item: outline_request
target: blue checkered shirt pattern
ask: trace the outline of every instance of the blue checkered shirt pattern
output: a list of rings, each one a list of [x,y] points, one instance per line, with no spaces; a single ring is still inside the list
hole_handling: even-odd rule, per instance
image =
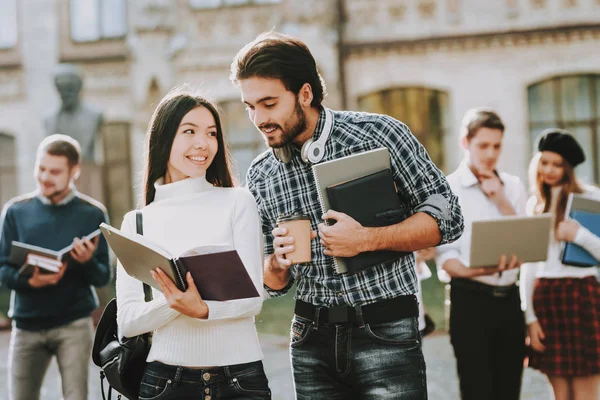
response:
[[[430,215],[437,221],[442,237],[441,244],[449,243],[459,238],[464,228],[463,219],[457,197],[453,194],[443,173],[436,167],[423,147],[404,123],[385,115],[345,111],[333,111],[334,119],[333,131],[325,146],[325,155],[322,162],[382,147],[389,148],[393,175],[403,206],[415,212],[422,211]],[[281,296],[288,292],[295,281],[297,285],[296,299],[318,306],[363,305],[403,295],[415,294],[417,287],[414,257],[412,253],[391,263],[372,267],[355,274],[338,274],[334,272],[332,257],[323,254],[324,247],[316,240],[312,240],[312,263],[292,265],[290,283],[280,291],[264,286],[269,297]],[[247,175],[246,182],[257,203],[263,231],[265,257],[273,253],[273,236],[271,232],[278,216],[300,212],[310,217],[312,230],[316,230],[323,213],[318,198],[317,189],[311,166],[302,162],[299,149],[292,146],[293,158],[288,164],[277,161],[270,148],[253,161]],[[322,109],[313,137],[317,140],[323,129],[326,111]],[[425,206],[432,196],[443,199],[444,209]]]

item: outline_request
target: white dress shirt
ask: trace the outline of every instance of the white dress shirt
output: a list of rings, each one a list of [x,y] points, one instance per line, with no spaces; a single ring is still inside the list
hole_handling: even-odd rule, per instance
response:
[[[465,266],[470,267],[470,250],[472,230],[472,222],[479,220],[498,218],[503,216],[499,209],[482,191],[478,180],[468,166],[466,161],[463,161],[455,172],[448,176],[448,181],[454,193],[458,196],[464,219],[465,229],[461,237],[455,242],[437,247],[437,262],[440,280],[448,282],[450,278],[442,268],[444,263],[451,259],[457,259]],[[503,184],[505,194],[518,215],[526,215],[527,194],[524,186],[518,177],[500,171],[499,176]],[[471,279],[493,286],[507,286],[515,283],[520,272],[517,268],[503,273],[476,277]]]

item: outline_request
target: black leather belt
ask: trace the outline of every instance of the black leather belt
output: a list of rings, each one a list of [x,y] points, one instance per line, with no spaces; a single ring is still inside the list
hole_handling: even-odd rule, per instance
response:
[[[295,314],[301,317],[309,319],[318,325],[326,323],[332,324],[345,323],[361,324],[358,313],[362,313],[362,319],[365,324],[373,324],[389,322],[399,320],[405,318],[418,316],[418,305],[416,296],[412,295],[401,296],[361,306],[342,306],[320,307],[298,300],[295,305]]]
[[[485,284],[471,279],[457,278],[452,278],[451,283],[451,289],[455,288],[462,289],[469,291],[483,293],[495,297],[501,298],[506,297],[514,291],[518,291],[518,288],[516,284],[505,286],[497,286]]]

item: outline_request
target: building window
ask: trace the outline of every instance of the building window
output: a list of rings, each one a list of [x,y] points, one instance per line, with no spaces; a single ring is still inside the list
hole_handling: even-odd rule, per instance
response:
[[[113,226],[120,226],[124,215],[134,207],[131,159],[130,132],[130,125],[127,123],[115,122],[105,122],[102,128],[102,137],[104,157],[103,176],[105,204],[109,214],[110,221]]]
[[[110,39],[121,38],[125,36],[127,31],[126,12],[126,4],[125,0],[70,0],[70,15],[71,37],[74,42],[90,42],[105,39]]]
[[[0,0],[0,49],[8,49],[16,46],[18,37],[17,28],[17,0]]]
[[[253,159],[267,148],[264,140],[261,134],[250,120],[243,104],[238,100],[220,102],[219,106],[223,111],[223,127],[225,135],[225,139],[230,149],[233,160],[234,174],[240,183],[244,183],[247,171]]]
[[[0,133],[0,210],[6,202],[17,195],[17,190],[16,145],[14,137],[8,134]]]
[[[574,135],[585,151],[586,161],[581,165],[577,167],[577,174],[579,178],[588,183],[598,183],[600,179],[600,167],[598,158],[600,154],[600,141],[598,137],[600,133],[600,74],[587,74],[555,77],[536,83],[528,87],[529,120],[529,128],[532,150],[536,144],[536,139],[541,130],[548,128],[559,128],[566,129]]]
[[[448,131],[448,94],[441,91],[420,87],[388,89],[363,96],[358,99],[359,110],[389,115],[405,123],[424,146],[433,161],[440,169],[444,169],[444,156],[443,137]]]
[[[217,8],[223,6],[230,6],[252,4],[275,4],[280,2],[282,0],[188,0],[191,7],[196,9],[211,8]]]

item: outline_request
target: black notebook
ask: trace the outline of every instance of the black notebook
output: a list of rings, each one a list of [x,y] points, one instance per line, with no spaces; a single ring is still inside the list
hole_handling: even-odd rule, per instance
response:
[[[350,216],[362,225],[368,227],[378,227],[391,225],[403,221],[407,216],[396,191],[392,173],[390,168],[359,178],[327,187],[330,209],[341,212]],[[363,252],[353,257],[343,259],[350,273],[355,273],[373,266],[386,263],[408,254],[404,252],[388,251]]]

